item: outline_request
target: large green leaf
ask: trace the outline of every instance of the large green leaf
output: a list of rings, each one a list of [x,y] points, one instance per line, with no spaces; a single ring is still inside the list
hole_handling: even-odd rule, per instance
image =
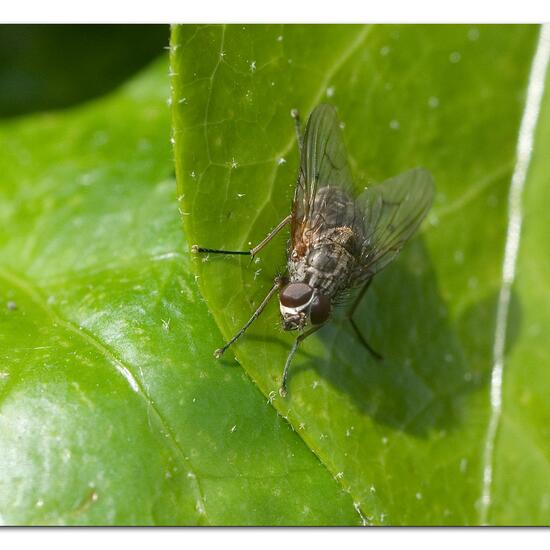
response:
[[[181,229],[176,200],[169,135],[168,62],[166,57],[110,97],[74,110],[13,121],[0,125],[0,521],[5,524],[350,524],[362,522],[351,499],[239,368],[227,368],[213,360],[210,350],[222,339],[198,292]]]
[[[294,336],[279,330],[276,299],[240,342],[227,353],[221,364],[231,366],[233,353],[246,372],[348,492],[368,522],[399,524],[547,523],[550,503],[548,422],[549,358],[542,336],[549,327],[545,274],[550,268],[545,250],[550,230],[546,213],[550,100],[546,97],[532,177],[528,182],[526,236],[518,264],[519,285],[505,314],[508,326],[502,409],[491,405],[490,394],[499,393],[498,380],[492,379],[497,304],[503,283],[502,268],[508,225],[508,198],[521,118],[526,106],[529,71],[537,44],[538,26],[226,26],[180,26],[173,28],[171,53],[175,143],[180,206],[190,243],[216,248],[245,249],[256,243],[289,212],[298,159],[290,110],[297,107],[306,116],[321,101],[335,104],[345,125],[344,133],[357,188],[421,165],[431,170],[436,182],[437,198],[424,228],[395,263],[376,278],[357,316],[370,343],[386,357],[381,365],[366,353],[341,317],[305,343],[293,366],[286,399],[277,394],[284,362]],[[278,270],[283,267],[286,234],[281,234],[254,260],[211,255],[194,261],[202,293],[226,339],[236,332],[263,298]]]

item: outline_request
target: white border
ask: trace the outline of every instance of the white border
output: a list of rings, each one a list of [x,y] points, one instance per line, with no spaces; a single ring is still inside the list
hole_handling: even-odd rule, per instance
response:
[[[217,528],[203,529],[199,528],[101,529],[36,529],[0,529],[0,542],[7,548],[25,548],[31,545],[42,550],[95,550],[99,547],[108,550],[112,548],[130,548],[134,550],[149,550],[152,546],[166,550],[192,548],[222,548],[226,550],[280,550],[284,548],[301,550],[311,548],[318,550],[341,548],[373,548],[419,550],[464,550],[464,545],[485,548],[489,545],[501,548],[529,546],[547,540],[546,531],[539,529],[479,529],[357,528],[297,528],[291,529],[275,528]]]
[[[253,23],[268,22],[291,23],[346,23],[350,22],[373,23],[423,23],[451,22],[468,23],[538,23],[550,21],[550,3],[539,0],[523,0],[519,2],[464,0],[449,2],[438,0],[342,0],[328,2],[324,0],[309,1],[283,0],[260,2],[256,0],[203,0],[196,2],[189,0],[156,0],[152,2],[138,2],[134,0],[96,0],[92,2],[76,2],[72,0],[19,0],[15,2],[3,2],[0,21],[10,23],[83,23],[173,23],[177,22],[198,23]]]
[[[550,4],[535,0],[524,0],[510,4],[463,0],[453,3],[430,0],[391,0],[377,1],[345,0],[329,3],[320,1],[307,3],[285,0],[265,3],[241,0],[192,2],[161,0],[150,2],[99,0],[89,4],[65,0],[20,0],[2,5],[1,23],[154,23],[185,22],[378,22],[382,23],[413,22],[539,22],[550,21]],[[226,550],[252,548],[265,550],[280,549],[282,545],[293,547],[333,548],[355,542],[381,543],[386,547],[439,549],[444,543],[446,550],[463,550],[465,543],[489,537],[492,544],[523,546],[542,539],[544,530],[393,529],[143,529],[9,529],[0,529],[0,540],[7,548],[18,547],[27,542],[45,549],[73,549],[77,543],[80,550],[97,550],[98,544],[110,549],[113,542],[137,549],[151,547],[151,541],[158,545],[160,539],[163,549],[182,548],[182,543],[198,547],[209,543],[218,544]]]

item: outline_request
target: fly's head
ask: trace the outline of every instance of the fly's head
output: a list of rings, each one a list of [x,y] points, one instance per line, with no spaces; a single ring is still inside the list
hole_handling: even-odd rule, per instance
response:
[[[281,289],[279,297],[280,309],[282,317],[282,323],[284,331],[297,330],[302,330],[309,322],[313,325],[320,325],[327,321],[330,315],[331,307],[330,299],[305,283],[295,282],[286,285]]]

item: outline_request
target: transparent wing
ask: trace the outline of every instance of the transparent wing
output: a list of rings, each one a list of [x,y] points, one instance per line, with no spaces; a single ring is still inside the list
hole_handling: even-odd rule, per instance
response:
[[[301,169],[305,178],[308,201],[311,205],[317,188],[328,185],[341,187],[350,193],[352,189],[352,180],[347,161],[347,154],[344,144],[339,120],[335,109],[332,105],[322,104],[314,109],[308,121],[304,136],[303,151],[301,162]]]
[[[326,104],[321,104],[314,109],[308,120],[304,136],[299,176],[293,204],[293,241],[298,240],[306,229],[315,228],[321,220],[326,224],[339,224],[345,217],[350,215],[350,203],[352,195],[352,180],[347,161],[347,153],[343,142],[340,124],[335,108]],[[338,202],[344,208],[338,208]]]
[[[358,280],[366,280],[382,269],[395,258],[405,244],[417,230],[430,208],[433,200],[434,186],[431,174],[425,169],[417,168],[404,173],[366,190],[357,198],[357,207],[362,210],[361,228],[363,233],[360,261],[360,272],[356,274]]]

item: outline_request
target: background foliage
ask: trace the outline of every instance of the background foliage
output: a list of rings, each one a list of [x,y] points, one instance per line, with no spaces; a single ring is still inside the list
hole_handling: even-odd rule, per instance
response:
[[[0,117],[15,116],[30,112],[68,106],[104,93],[121,83],[157,56],[166,44],[167,27],[162,25],[0,25]]]
[[[63,111],[16,117],[16,104],[0,129],[0,521],[9,524],[413,524],[548,524],[548,357],[543,339],[548,327],[545,242],[549,236],[547,217],[547,144],[550,137],[550,101],[544,100],[524,200],[526,217],[509,320],[501,418],[490,460],[495,472],[488,502],[481,502],[491,408],[489,396],[495,312],[507,226],[507,200],[529,71],[539,31],[535,26],[250,26],[176,26],[172,28],[170,71],[166,55],[104,97]],[[219,363],[211,352],[247,318],[284,262],[284,234],[254,264],[234,258],[190,258],[189,244],[237,248],[256,242],[288,212],[298,159],[289,109],[297,106],[305,117],[322,100],[337,105],[358,189],[420,164],[432,170],[439,194],[425,227],[396,263],[378,276],[359,314],[361,326],[385,359],[382,366],[368,358],[340,317],[305,345],[294,366],[286,401],[275,394],[292,337],[279,331],[275,302],[241,342]],[[134,61],[121,61],[127,75],[152,55],[137,37],[113,47],[112,61],[136,52]],[[75,75],[71,99],[27,107],[25,111],[87,99]],[[103,76],[94,93],[108,90],[124,79]],[[178,183],[177,202],[169,134],[173,137]],[[100,59],[83,42],[79,55]]]

